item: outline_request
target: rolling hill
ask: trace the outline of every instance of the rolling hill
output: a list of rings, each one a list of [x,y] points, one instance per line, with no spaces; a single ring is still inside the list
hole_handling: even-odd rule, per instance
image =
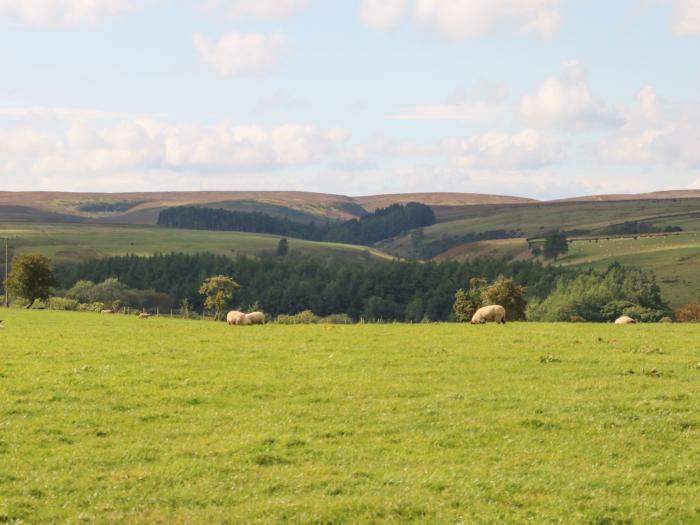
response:
[[[146,193],[73,193],[51,192],[0,192],[0,220],[32,220],[48,217],[58,220],[90,222],[151,225],[156,224],[159,211],[167,207],[184,205],[222,208],[234,211],[258,211],[303,222],[321,218],[326,218],[343,220],[358,217],[369,211],[395,203],[422,202],[426,204],[451,206],[485,204],[512,204],[533,201],[529,199],[488,195],[447,193],[443,194],[423,194],[383,195],[368,197],[357,197],[305,192],[168,192]]]
[[[665,297],[674,307],[700,296],[700,190],[680,190],[647,194],[587,196],[555,201],[537,201],[525,198],[464,193],[421,193],[350,197],[339,195],[299,192],[175,192],[110,194],[45,192],[0,192],[0,235],[16,236],[17,253],[39,250],[62,262],[129,253],[147,255],[156,252],[180,251],[185,252],[209,251],[221,254],[254,254],[274,250],[278,237],[234,232],[213,232],[154,228],[161,209],[180,205],[201,206],[247,212],[255,211],[299,222],[356,218],[394,203],[421,202],[430,206],[436,214],[437,223],[424,229],[420,247],[425,257],[440,260],[458,260],[480,258],[533,259],[526,239],[537,237],[552,229],[566,230],[571,240],[569,254],[556,263],[564,265],[601,267],[616,261],[648,268],[656,272]],[[416,256],[416,241],[410,233],[368,247],[290,240],[295,253],[363,260]],[[640,221],[661,229],[671,226],[682,230],[679,234],[669,237],[610,238],[606,231],[617,225]]]

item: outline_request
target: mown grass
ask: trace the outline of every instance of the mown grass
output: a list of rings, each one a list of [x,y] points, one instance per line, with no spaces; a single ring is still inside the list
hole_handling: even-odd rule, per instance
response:
[[[241,254],[257,254],[264,251],[274,252],[280,237],[271,235],[158,228],[158,227],[92,224],[59,223],[47,224],[27,222],[8,222],[0,225],[0,237],[9,236],[17,254],[39,252],[58,262],[74,262],[101,257],[132,254],[149,256],[156,252],[166,253],[173,252],[191,253],[206,252],[230,256]],[[388,255],[374,249],[360,246],[289,239],[290,250],[299,254],[338,257],[391,259]]]
[[[700,325],[645,326],[510,324],[505,326],[435,325],[275,326],[235,328],[209,322],[54,312],[3,310],[6,329],[0,331],[0,522],[61,523],[690,523],[700,522],[700,413]]]

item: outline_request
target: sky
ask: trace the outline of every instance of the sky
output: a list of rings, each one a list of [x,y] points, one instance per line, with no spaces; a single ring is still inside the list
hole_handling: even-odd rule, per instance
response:
[[[487,193],[549,199],[595,194],[700,188],[700,0],[0,0],[0,191],[298,190],[353,195],[438,191]]]

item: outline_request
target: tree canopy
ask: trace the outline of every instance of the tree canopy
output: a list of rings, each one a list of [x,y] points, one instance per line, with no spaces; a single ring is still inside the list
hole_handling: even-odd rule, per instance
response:
[[[38,300],[46,300],[52,295],[52,287],[56,286],[57,282],[54,275],[50,259],[40,254],[31,254],[18,257],[13,260],[11,271],[9,273],[7,283],[7,288],[10,294],[16,297],[20,297],[28,301],[27,308],[29,308]]]
[[[232,299],[235,292],[240,289],[240,285],[228,276],[222,275],[206,278],[199,289],[200,295],[205,296],[204,307],[215,312],[215,320],[220,320],[223,312],[227,307]]]

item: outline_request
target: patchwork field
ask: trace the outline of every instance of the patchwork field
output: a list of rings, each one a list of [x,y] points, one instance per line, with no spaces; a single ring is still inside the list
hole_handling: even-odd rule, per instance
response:
[[[569,523],[694,523],[700,521],[700,414],[700,325],[583,325],[509,324],[505,326],[435,325],[273,326],[238,329],[210,322],[38,311],[2,310],[5,327],[0,336],[0,522],[9,523]]]
[[[100,257],[130,254],[151,255],[156,252],[166,253],[173,252],[191,253],[206,252],[230,256],[241,254],[257,254],[263,251],[274,252],[280,236],[231,232],[218,232],[170,229],[142,226],[58,223],[7,222],[0,225],[0,237],[9,237],[17,255],[38,252],[48,256],[57,262],[73,262]],[[375,249],[362,246],[315,242],[289,238],[289,245],[292,253],[333,257],[348,257],[363,260],[369,258],[390,259],[391,257]]]

